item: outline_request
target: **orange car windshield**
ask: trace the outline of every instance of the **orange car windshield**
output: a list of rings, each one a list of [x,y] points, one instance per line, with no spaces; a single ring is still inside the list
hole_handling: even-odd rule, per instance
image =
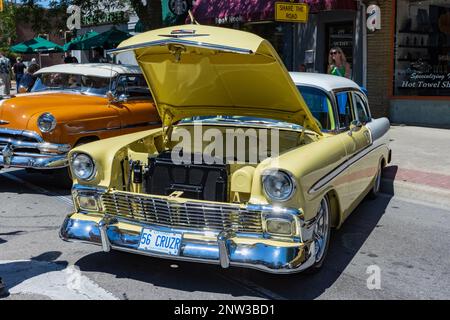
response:
[[[98,95],[105,95],[110,89],[110,78],[97,77],[93,76],[88,76],[76,74],[58,73],[43,73],[36,81],[30,92],[55,91],[73,91]]]

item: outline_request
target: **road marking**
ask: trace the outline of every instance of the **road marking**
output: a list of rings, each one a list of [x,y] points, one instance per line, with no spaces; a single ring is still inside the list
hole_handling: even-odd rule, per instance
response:
[[[70,196],[63,196],[45,189],[41,187],[35,185],[16,176],[10,173],[6,172],[1,172],[0,175],[4,176],[6,178],[24,185],[28,188],[39,193],[40,193],[56,198],[56,199],[61,201],[70,207],[73,207],[73,202]]]
[[[61,264],[51,262],[31,260],[17,260],[15,261],[0,261],[0,273],[5,283],[7,290],[11,295],[30,294],[42,295],[54,300],[119,300],[113,294],[105,290],[81,273],[77,267],[72,265],[67,267]]]

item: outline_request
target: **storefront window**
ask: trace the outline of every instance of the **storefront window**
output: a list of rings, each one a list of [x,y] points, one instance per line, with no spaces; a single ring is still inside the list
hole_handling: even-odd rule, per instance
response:
[[[397,0],[397,6],[395,52],[394,95],[399,96],[450,96],[450,0],[431,0],[425,1],[403,0]]]
[[[284,63],[289,70],[292,70],[292,48],[293,44],[292,35],[292,23],[278,23],[270,21],[266,21],[268,22],[246,23],[240,25],[239,29],[256,34],[266,39],[270,42],[282,59]]]

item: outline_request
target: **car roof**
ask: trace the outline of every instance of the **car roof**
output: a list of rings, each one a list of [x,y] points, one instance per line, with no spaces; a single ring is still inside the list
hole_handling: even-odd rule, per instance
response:
[[[290,72],[291,77],[296,85],[315,86],[323,89],[329,91],[340,89],[349,88],[354,88],[360,90],[360,86],[353,81],[346,78],[332,75],[316,73],[298,72]]]
[[[55,73],[78,74],[87,76],[108,77],[115,76],[118,74],[142,74],[141,69],[136,65],[129,65],[123,64],[119,65],[106,63],[87,63],[85,64],[61,64],[43,68],[37,71],[35,74],[50,73]]]

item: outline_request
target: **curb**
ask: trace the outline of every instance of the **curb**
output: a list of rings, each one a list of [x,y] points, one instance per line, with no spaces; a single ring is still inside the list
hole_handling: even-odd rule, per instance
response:
[[[437,188],[420,184],[412,183],[384,178],[383,177],[381,184],[381,191],[384,193],[402,198],[409,199],[416,201],[424,202],[433,206],[448,209],[450,208],[450,190],[446,189]]]

